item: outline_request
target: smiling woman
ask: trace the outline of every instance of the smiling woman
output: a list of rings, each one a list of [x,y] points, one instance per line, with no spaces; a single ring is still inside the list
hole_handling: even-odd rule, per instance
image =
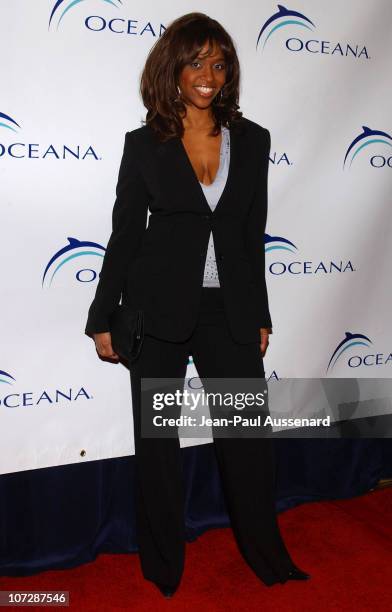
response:
[[[234,44],[230,36],[216,21],[198,13],[192,13],[175,20],[152,48],[147,58],[141,79],[140,89],[144,104],[147,109],[146,121],[155,131],[163,142],[173,136],[183,136],[184,132],[183,118],[186,117],[189,106],[194,104],[201,109],[210,109],[214,123],[211,135],[220,135],[220,126],[240,120],[242,114],[239,110],[239,91],[240,67]]]
[[[196,59],[183,68],[179,80],[179,93],[190,102],[198,103],[197,96],[209,99],[215,97],[219,91],[222,96],[222,89],[225,83],[226,77],[226,72],[225,59],[220,47],[214,41],[211,47],[206,43],[202,48]]]
[[[99,356],[115,360],[108,318],[120,299],[126,308],[143,313],[145,334],[140,352],[131,366],[132,403],[137,477],[136,503],[139,553],[144,577],[154,583],[166,597],[174,594],[180,583],[184,567],[185,552],[183,479],[178,431],[154,431],[153,398],[141,381],[154,378],[173,397],[182,391],[190,354],[205,391],[225,397],[228,379],[234,379],[239,391],[252,380],[261,393],[265,392],[263,358],[268,346],[271,325],[265,276],[264,234],[267,214],[267,180],[271,138],[267,129],[242,116],[238,105],[240,68],[232,38],[217,21],[201,13],[192,13],[175,20],[150,50],[141,78],[141,92],[147,111],[145,125],[126,134],[113,215],[113,229],[106,252],[94,301],[90,308],[86,333],[93,334]],[[275,508],[275,470],[273,440],[267,437],[262,428],[254,435],[235,440],[232,432],[220,432],[213,440],[233,531],[244,558],[263,583],[269,586],[289,580],[304,580],[310,576],[295,566],[279,532]],[[175,419],[181,413],[181,405],[172,403],[164,415]],[[248,414],[261,423],[264,414],[254,402]],[[149,226],[145,228],[149,209]]]

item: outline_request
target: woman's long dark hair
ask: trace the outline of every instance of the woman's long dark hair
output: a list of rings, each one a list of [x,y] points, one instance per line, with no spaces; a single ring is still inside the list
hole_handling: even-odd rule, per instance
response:
[[[144,105],[147,109],[145,122],[157,133],[159,140],[165,141],[175,136],[183,136],[183,125],[181,117],[185,115],[186,108],[177,91],[178,78],[184,66],[195,59],[207,41],[210,54],[214,42],[219,45],[224,55],[226,66],[226,81],[222,91],[212,103],[212,109],[215,122],[212,134],[218,134],[221,126],[231,127],[243,116],[239,109],[239,90],[240,70],[239,63],[233,40],[223,27],[215,20],[202,13],[194,12],[185,15],[172,22],[153,46],[148,55],[141,78],[140,90]]]

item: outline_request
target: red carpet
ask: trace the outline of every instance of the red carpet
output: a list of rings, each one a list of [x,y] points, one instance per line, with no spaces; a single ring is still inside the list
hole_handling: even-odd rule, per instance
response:
[[[307,503],[279,514],[279,521],[285,541],[296,564],[312,575],[310,580],[302,582],[290,581],[283,585],[265,586],[258,580],[239,555],[230,528],[211,530],[187,546],[186,568],[180,588],[171,600],[165,600],[154,585],[142,579],[137,554],[100,555],[95,562],[70,570],[44,572],[33,577],[0,579],[0,590],[70,590],[70,608],[79,611],[134,610],[140,612],[157,610],[186,611],[279,611],[312,612],[316,610],[336,612],[357,611],[387,612],[392,609],[392,488],[370,492],[363,496],[347,500]]]

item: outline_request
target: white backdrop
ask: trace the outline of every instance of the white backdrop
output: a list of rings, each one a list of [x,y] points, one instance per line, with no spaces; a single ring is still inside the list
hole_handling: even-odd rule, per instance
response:
[[[245,116],[270,129],[272,140],[269,177],[269,211],[266,241],[267,279],[274,330],[264,362],[267,378],[370,377],[390,378],[392,359],[390,312],[392,129],[390,112],[392,57],[392,4],[388,1],[297,0],[279,9],[274,1],[250,0],[240,3],[229,0],[172,1],[170,5],[150,0],[3,0],[0,4],[0,45],[2,61],[2,93],[0,100],[1,269],[0,438],[2,473],[133,454],[131,395],[128,373],[123,367],[98,360],[92,341],[83,334],[88,307],[93,297],[105,247],[110,234],[112,205],[125,132],[138,127],[145,115],[138,91],[140,73],[148,51],[166,24],[181,15],[197,9],[219,20],[235,39],[242,69],[241,108]],[[198,375],[190,361],[187,376]],[[182,445],[207,442],[185,439]]]

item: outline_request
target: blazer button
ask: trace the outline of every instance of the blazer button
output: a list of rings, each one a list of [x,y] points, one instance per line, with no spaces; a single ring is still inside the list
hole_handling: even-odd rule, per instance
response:
[[[209,220],[211,219],[211,215],[205,214],[207,215],[203,215],[203,219]]]
[[[223,259],[224,261],[224,257],[223,254],[220,254],[218,257],[218,259],[222,261]]]

